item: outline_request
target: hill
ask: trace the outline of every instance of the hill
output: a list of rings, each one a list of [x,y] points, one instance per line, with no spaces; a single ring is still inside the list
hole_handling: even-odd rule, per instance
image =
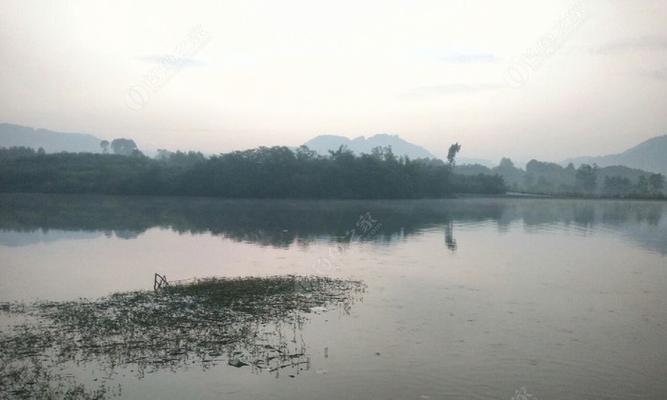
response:
[[[101,152],[100,143],[101,139],[90,134],[76,133],[67,133],[59,132],[43,129],[35,129],[23,126],[5,123],[0,123],[0,147],[7,147],[22,146],[37,149],[41,147],[48,153],[65,152],[90,152],[94,153]]]
[[[352,139],[343,136],[331,135],[320,135],[308,141],[304,145],[322,155],[327,155],[330,150],[335,151],[341,146],[345,146],[358,155],[365,153],[369,154],[374,147],[391,146],[393,153],[397,156],[407,156],[412,159],[427,158],[436,158],[431,152],[420,146],[408,142],[402,139],[398,135],[378,134],[367,138],[362,136]]]
[[[595,157],[582,157],[574,158],[564,161],[563,164],[565,165],[571,162],[576,166],[583,164],[596,164],[603,167],[618,165],[658,173],[667,174],[667,135],[655,137],[644,142],[621,153]]]

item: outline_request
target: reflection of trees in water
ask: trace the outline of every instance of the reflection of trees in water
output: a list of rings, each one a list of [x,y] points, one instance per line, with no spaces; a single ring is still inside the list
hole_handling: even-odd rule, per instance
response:
[[[611,226],[618,226],[645,223],[652,226],[658,226],[665,210],[664,202],[615,201],[603,200],[598,201],[590,200],[539,200],[533,202],[527,201],[518,208],[511,211],[510,220],[523,219],[527,226],[546,224],[561,223],[567,225],[576,225],[580,227],[592,227],[599,224]]]
[[[666,208],[663,202],[484,198],[470,199],[391,201],[302,201],[274,200],[233,200],[198,198],[85,196],[50,195],[0,195],[0,229],[23,231],[42,229],[55,229],[75,231],[99,231],[114,232],[117,237],[131,238],[153,227],[164,227],[180,233],[210,233],[235,240],[280,247],[286,247],[295,243],[306,244],[319,238],[326,238],[341,243],[351,240],[348,231],[354,227],[360,216],[368,212],[382,225],[378,232],[365,240],[387,243],[415,234],[427,228],[440,227],[445,231],[445,245],[451,249],[457,248],[453,223],[462,224],[495,222],[500,232],[508,231],[513,223],[520,222],[528,229],[538,229],[542,226],[558,224],[586,229],[599,225],[629,232],[643,225],[664,232],[665,228],[659,223]],[[655,248],[655,238],[648,239],[632,234],[633,239],[645,245],[649,240]],[[663,239],[661,252],[667,248],[667,239]]]
[[[445,241],[446,245],[449,250],[454,251],[457,249],[457,245],[456,241],[454,237],[453,228],[453,224],[452,222],[448,222],[445,226]]]
[[[382,225],[376,234],[365,237],[355,236],[361,240],[388,242],[404,235],[409,236],[425,227],[436,226],[451,220],[450,212],[431,202],[385,201],[339,201],[233,200],[187,198],[162,198],[43,195],[5,195],[0,205],[0,229],[27,231],[36,229],[89,230],[112,232],[118,237],[132,237],[131,231],[139,234],[153,227],[168,228],[180,233],[206,233],[259,244],[283,247],[296,243],[306,243],[323,236],[342,242],[350,239],[349,231],[355,228],[360,216],[369,212]],[[475,217],[476,211],[471,210],[466,213],[473,218],[489,218],[484,209]]]
[[[202,280],[186,286],[170,286],[158,293],[146,292],[119,293],[101,299],[64,302],[46,302],[30,305],[4,304],[2,310],[35,318],[39,323],[19,324],[9,331],[0,333],[0,380],[3,392],[17,398],[34,397],[64,384],[59,369],[80,365],[100,370],[110,377],[119,369],[133,368],[140,379],[146,373],[165,369],[178,370],[195,364],[207,368],[221,361],[236,367],[249,367],[253,372],[278,374],[287,367],[294,374],[310,367],[308,348],[301,334],[303,325],[312,310],[337,306],[347,314],[364,289],[360,282],[314,277],[283,276],[266,278],[216,279]],[[35,386],[26,385],[25,376],[35,381]],[[66,382],[69,388],[80,387],[78,382]]]
[[[630,240],[649,250],[656,251],[662,254],[667,254],[667,224],[661,223],[663,216],[667,210],[667,203],[656,201],[572,200],[549,200],[527,201],[520,201],[518,207],[508,208],[503,219],[513,221],[522,221],[525,229],[532,231],[539,231],[544,228],[548,229],[555,225],[575,228],[581,231],[589,231],[601,227],[615,231]]]

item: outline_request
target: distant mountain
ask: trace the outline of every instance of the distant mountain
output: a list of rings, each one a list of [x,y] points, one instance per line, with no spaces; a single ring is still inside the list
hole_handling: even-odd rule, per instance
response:
[[[648,140],[621,153],[603,156],[593,157],[581,157],[564,160],[563,165],[571,162],[576,166],[584,163],[589,164],[596,164],[602,167],[619,165],[651,172],[658,173],[667,174],[667,135],[663,135]]]
[[[320,154],[327,155],[329,150],[336,151],[341,145],[345,146],[357,154],[370,153],[373,148],[381,146],[391,146],[393,153],[398,156],[407,156],[412,159],[423,158],[437,158],[423,147],[410,143],[402,139],[398,135],[378,134],[367,138],[362,136],[352,139],[343,136],[331,135],[320,135],[308,141],[304,145]]]
[[[4,147],[23,146],[37,149],[41,147],[48,153],[60,152],[64,151],[69,152],[101,152],[100,143],[101,139],[90,134],[57,132],[44,129],[35,129],[18,125],[4,123],[0,123],[0,147]]]

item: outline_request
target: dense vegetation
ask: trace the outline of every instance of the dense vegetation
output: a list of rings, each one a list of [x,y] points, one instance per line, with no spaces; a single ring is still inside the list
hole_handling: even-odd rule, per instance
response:
[[[511,160],[504,158],[496,168],[489,168],[479,165],[464,165],[456,168],[456,173],[463,175],[496,174],[502,176],[510,191],[534,193],[591,197],[600,197],[665,198],[665,177],[661,174],[648,172],[623,166],[598,167],[597,165],[581,164],[577,169],[571,163],[566,167],[553,163],[531,160],[526,166],[525,170],[516,167]]]
[[[303,146],[295,150],[284,147],[263,147],[208,157],[196,152],[189,153],[160,151],[156,159],[148,158],[131,148],[123,149],[123,154],[63,153],[50,154],[26,148],[0,149],[0,192],[80,193],[214,196],[232,198],[416,198],[443,197],[458,193],[503,193],[505,189],[502,177],[488,175],[458,176],[452,173],[455,151],[448,163],[433,159],[411,160],[405,157],[396,157],[390,147],[376,148],[369,154],[356,155],[342,147],[326,156],[321,156]]]

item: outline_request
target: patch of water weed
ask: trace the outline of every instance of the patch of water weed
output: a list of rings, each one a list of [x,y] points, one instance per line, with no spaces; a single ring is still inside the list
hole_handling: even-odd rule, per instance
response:
[[[0,393],[3,398],[38,399],[103,399],[111,395],[119,394],[119,391],[110,391],[104,384],[92,389],[87,388],[82,384],[78,383],[72,375],[59,373],[53,371],[36,357],[32,357],[13,363],[3,361],[0,367]]]
[[[0,310],[5,313],[29,316],[33,322],[11,326],[0,332],[0,392],[11,398],[103,398],[114,394],[102,386],[91,389],[75,382],[71,376],[61,372],[68,366],[91,365],[111,378],[117,370],[134,371],[138,376],[161,369],[174,370],[196,366],[207,368],[221,361],[236,367],[248,366],[252,371],[278,373],[281,369],[290,367],[298,371],[310,367],[307,347],[299,332],[310,313],[323,307],[335,306],[347,314],[364,289],[362,282],[332,279],[324,277],[277,276],[261,278],[208,278],[185,284],[168,286],[157,292],[142,291],[118,293],[95,300],[84,299],[65,302],[40,302],[32,304],[3,304]]]

